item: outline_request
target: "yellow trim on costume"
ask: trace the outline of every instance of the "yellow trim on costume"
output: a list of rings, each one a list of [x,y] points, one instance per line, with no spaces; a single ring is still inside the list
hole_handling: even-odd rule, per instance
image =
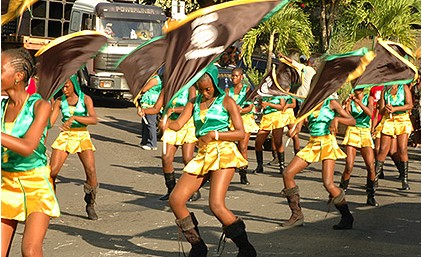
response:
[[[81,31],[73,33],[63,36],[57,38],[52,41],[48,44],[44,46],[35,53],[35,57],[37,57],[41,55],[48,50],[53,47],[72,38],[80,36],[91,35],[96,35],[103,36],[109,38],[108,35],[105,34],[97,31],[89,30],[85,30]]]
[[[399,46],[409,55],[413,58],[415,58],[415,56],[411,50],[407,47],[398,43],[397,43],[390,41],[383,40],[380,38],[377,39],[377,40],[379,44],[383,46],[386,50],[392,54],[408,66],[413,70],[415,74],[414,79],[415,81],[418,77],[418,70],[414,65],[399,54],[389,46],[390,44]]]
[[[278,2],[275,0],[239,0],[235,1],[227,2],[216,5],[211,6],[200,9],[192,13],[187,16],[182,20],[178,21],[168,21],[168,22],[164,28],[163,26],[163,31],[164,33],[168,33],[199,17],[219,10],[230,7],[237,6],[244,4],[249,4],[255,2],[255,3],[264,2]]]

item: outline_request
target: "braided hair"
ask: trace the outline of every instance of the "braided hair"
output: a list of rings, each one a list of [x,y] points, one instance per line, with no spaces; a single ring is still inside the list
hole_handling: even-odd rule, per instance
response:
[[[4,51],[2,55],[6,55],[10,57],[10,62],[11,66],[15,69],[16,72],[23,72],[24,74],[24,83],[27,84],[30,78],[34,75],[35,71],[35,63],[34,59],[29,52],[29,51],[23,48],[19,48],[15,49],[9,49]]]

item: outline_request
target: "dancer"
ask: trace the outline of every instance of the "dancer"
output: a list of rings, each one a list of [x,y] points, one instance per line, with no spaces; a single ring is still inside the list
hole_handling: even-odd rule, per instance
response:
[[[283,96],[273,96],[271,97],[263,97],[261,103],[263,110],[263,116],[260,123],[260,128],[257,134],[255,141],[255,151],[257,162],[257,167],[254,171],[254,173],[263,173],[263,145],[266,139],[271,131],[272,135],[277,153],[277,157],[279,165],[279,171],[281,175],[284,170],[284,147],[282,142],[283,130],[285,126],[289,123],[290,116],[282,111],[286,104],[286,102]]]
[[[409,135],[412,131],[412,125],[410,120],[409,113],[413,106],[411,92],[407,85],[398,85],[396,84],[387,89],[384,89],[380,102],[380,106],[381,114],[383,115],[381,137],[380,149],[378,154],[376,157],[375,169],[376,175],[376,180],[377,182],[386,157],[390,149],[391,140],[395,137],[397,137],[397,148],[400,161],[399,166],[399,171],[402,184],[401,190],[409,190],[410,188],[408,181],[408,158],[407,147]]]
[[[234,100],[218,88],[218,70],[214,65],[210,65],[205,73],[197,82],[199,95],[187,103],[186,107],[178,119],[168,122],[168,127],[176,131],[180,129],[193,117],[197,135],[199,149],[196,157],[187,164],[182,175],[170,196],[169,204],[176,218],[176,223],[192,246],[189,256],[207,256],[208,249],[199,233],[198,222],[194,214],[187,209],[186,203],[190,196],[196,191],[209,179],[210,183],[209,204],[212,213],[223,224],[223,231],[227,237],[232,239],[239,249],[239,256],[256,256],[256,251],[249,241],[245,229],[245,225],[242,219],[236,216],[226,207],[225,200],[226,194],[236,168],[245,167],[247,163],[234,142],[243,138],[245,134],[240,114]],[[234,129],[229,131],[230,120],[232,121]]]
[[[231,78],[233,82],[234,86],[226,89],[226,94],[233,98],[238,106],[240,112],[244,127],[245,133],[245,137],[240,140],[237,145],[239,150],[245,159],[248,160],[248,152],[247,154],[249,140],[250,138],[251,132],[260,130],[258,126],[255,122],[253,112],[253,103],[246,101],[246,97],[247,93],[251,90],[249,85],[243,83],[243,72],[241,68],[236,68],[232,70]],[[247,166],[239,168],[240,182],[242,184],[250,185],[250,183],[247,178]]]
[[[283,227],[291,227],[303,225],[304,219],[300,204],[299,188],[294,181],[295,175],[307,167],[310,163],[322,161],[322,175],[323,185],[330,195],[330,200],[340,212],[342,216],[338,224],[333,226],[333,229],[339,230],[346,229],[352,229],[354,219],[348,207],[343,190],[335,186],[334,181],[334,171],[336,159],[346,158],[345,153],[339,148],[334,134],[337,132],[338,123],[351,126],[355,125],[356,122],[350,114],[345,111],[337,101],[329,97],[322,105],[321,107],[309,115],[308,120],[308,125],[311,137],[308,143],[293,159],[283,173],[284,185],[282,192],[288,201],[292,214],[288,221],[282,224]],[[289,131],[289,136],[291,137],[299,132],[298,127],[293,130]]]
[[[97,192],[99,184],[97,180],[94,152],[96,150],[91,140],[90,135],[87,129],[87,125],[94,125],[98,122],[92,99],[81,91],[77,76],[73,74],[70,79],[66,81],[62,90],[64,94],[54,102],[53,110],[51,116],[51,125],[54,125],[60,112],[62,116],[62,123],[60,127],[61,132],[52,145],[51,166],[51,177],[53,178],[54,188],[56,188],[55,183],[57,176],[69,154],[73,154],[77,153],[79,158],[83,165],[86,177],[84,185],[84,190],[85,194],[84,199],[86,203],[86,211],[89,219],[97,221],[98,217],[94,208]]]
[[[27,82],[34,72],[34,60],[28,51],[22,48],[2,51],[1,62],[2,69],[1,78],[2,88],[10,98],[2,100],[1,107],[2,128],[1,139],[2,150],[1,175],[2,179],[1,190],[1,238],[2,242],[1,249],[1,256],[8,256],[16,229],[19,222],[25,222],[21,246],[22,256],[43,256],[42,245],[49,225],[50,217],[58,217],[60,213],[59,206],[52,185],[52,180],[50,176],[50,169],[46,152],[45,140],[49,116],[51,112],[51,105],[40,97],[37,93],[30,95],[25,91]]]
[[[356,156],[357,147],[359,149],[364,160],[367,170],[367,182],[366,186],[367,198],[367,204],[373,206],[377,206],[379,205],[375,198],[375,190],[374,186],[375,180],[374,157],[374,150],[373,152],[374,145],[371,136],[371,117],[373,113],[373,98],[363,92],[363,89],[355,89],[353,94],[348,99],[346,103],[346,111],[353,116],[356,121],[356,125],[352,126],[348,126],[343,143],[346,147],[346,155],[347,155],[345,168],[341,178],[341,181],[339,187],[346,191],[348,187]]]
[[[197,140],[195,136],[195,129],[192,118],[181,130],[177,131],[169,129],[165,129],[162,139],[165,143],[166,151],[162,156],[162,163],[165,182],[167,189],[167,193],[159,198],[161,200],[166,202],[169,198],[170,194],[175,186],[176,182],[173,163],[175,154],[180,145],[182,148],[182,154],[184,166],[192,160]],[[167,116],[171,120],[177,119],[184,108],[188,101],[196,96],[196,88],[193,86],[184,91],[184,92],[172,102],[170,107],[167,112]],[[152,107],[144,109],[138,107],[138,115],[141,116],[155,114],[161,110],[163,103],[164,92],[161,92],[155,105]],[[191,196],[190,201],[195,201],[200,199],[202,197],[199,190]]]

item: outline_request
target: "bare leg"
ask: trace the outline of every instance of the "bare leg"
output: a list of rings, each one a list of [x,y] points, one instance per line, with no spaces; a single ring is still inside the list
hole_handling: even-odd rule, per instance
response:
[[[182,145],[182,154],[184,165],[187,165],[193,158],[195,147],[195,143],[187,143]]]
[[[5,257],[9,256],[9,254],[12,243],[17,226],[18,222],[14,220],[4,219],[2,217],[1,222],[2,226],[1,233],[1,239],[2,243],[1,248],[1,257]]]
[[[42,248],[44,239],[49,225],[50,217],[43,213],[38,212],[36,213],[31,213],[28,217],[25,223],[25,227],[23,235],[22,244],[22,256],[40,257],[44,256],[43,255],[43,250]]]
[[[375,179],[375,175],[374,158],[374,152],[372,148],[370,147],[363,147],[365,148],[361,148],[361,153],[364,160],[365,164],[367,168],[367,178],[372,181],[376,180]]]
[[[340,184],[340,187],[344,190],[346,190],[348,187],[353,168],[356,155],[356,148],[352,146],[348,145],[346,147],[346,152],[347,156],[346,159],[346,163],[345,168],[343,172]]]
[[[294,180],[295,175],[304,169],[310,164],[308,163],[302,159],[296,156],[295,156],[283,173],[283,177],[284,187],[287,189],[293,188],[297,185],[296,184]]]
[[[56,178],[64,163],[68,157],[69,153],[67,152],[55,149],[53,149],[52,154],[50,160],[51,169],[50,176],[52,177],[54,189],[56,187],[55,184],[55,182]]]
[[[98,184],[96,170],[94,152],[91,150],[86,150],[81,152],[80,153],[79,151],[78,156],[82,163],[85,171],[87,184],[93,187],[97,187]]]
[[[163,172],[166,173],[170,173],[174,172],[173,162],[174,160],[174,156],[177,150],[178,146],[173,145],[169,144],[166,144],[166,149],[167,149],[166,153],[162,155],[162,160]]]

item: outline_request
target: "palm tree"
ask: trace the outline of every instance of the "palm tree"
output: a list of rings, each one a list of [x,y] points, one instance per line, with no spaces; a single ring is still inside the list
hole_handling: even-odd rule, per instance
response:
[[[274,51],[289,54],[294,51],[300,52],[306,55],[310,55],[310,47],[314,41],[314,37],[311,30],[311,25],[306,14],[304,13],[302,9],[293,4],[290,4],[282,9],[268,20],[260,24],[256,27],[252,29],[243,37],[242,54],[246,64],[249,68],[251,65],[251,57],[258,47],[264,48],[268,54],[268,60],[267,71],[269,70],[271,63],[271,56]]]
[[[420,34],[420,17],[421,0],[357,0],[351,2],[343,11],[336,25],[335,31],[330,46],[330,52],[349,51],[359,40],[378,37],[400,43],[411,48],[416,49],[416,39],[419,31]]]

